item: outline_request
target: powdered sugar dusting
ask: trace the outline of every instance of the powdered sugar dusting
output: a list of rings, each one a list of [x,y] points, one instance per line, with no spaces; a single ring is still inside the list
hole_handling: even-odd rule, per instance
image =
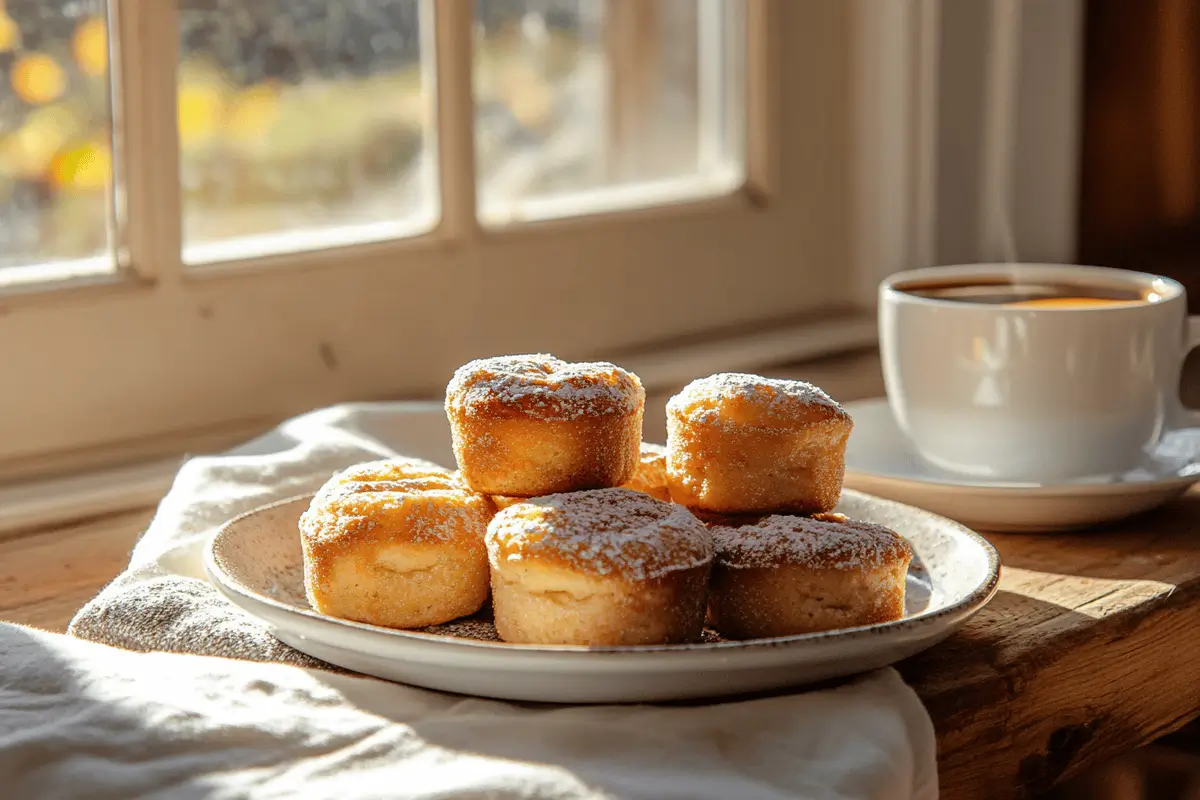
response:
[[[912,546],[898,534],[880,525],[848,519],[837,514],[823,514],[815,517],[775,515],[760,518],[741,525],[724,524],[710,526],[717,548],[716,560],[721,565],[734,568],[763,568],[785,565],[796,565],[851,570],[874,569],[901,561],[910,561],[913,555]]]
[[[300,520],[300,531],[312,543],[326,545],[341,539],[390,539],[419,543],[446,542],[482,529],[492,513],[490,501],[466,487],[456,475],[440,467],[414,459],[397,459],[357,465],[337,474],[324,485]]]
[[[617,488],[545,496],[526,501],[498,513],[489,526],[486,539],[490,561],[495,569],[499,564],[524,560],[558,562],[586,573],[617,576],[634,581],[652,580],[675,571],[703,566],[713,560],[714,548],[712,538],[705,526],[683,507],[657,500],[639,492]]]
[[[729,404],[734,403],[741,407],[753,409],[763,423],[793,424],[797,417],[815,409],[823,411],[827,416],[848,419],[848,415],[837,402],[816,385],[801,381],[768,378],[756,375],[739,373],[721,373],[692,381],[679,393],[671,398],[667,405],[668,414],[682,416],[695,423],[716,425],[728,421]]]
[[[317,499],[332,497],[336,495],[353,493],[362,489],[347,488],[357,484],[378,484],[399,480],[410,480],[432,478],[435,484],[449,479],[451,484],[459,487],[463,485],[450,470],[428,461],[409,457],[398,457],[358,463],[333,474],[319,490],[317,494]]]
[[[447,387],[446,409],[480,413],[503,411],[518,411],[533,418],[570,420],[592,415],[632,413],[641,408],[646,394],[637,376],[607,362],[566,362],[547,354],[529,354],[504,356],[474,360],[457,369]]]

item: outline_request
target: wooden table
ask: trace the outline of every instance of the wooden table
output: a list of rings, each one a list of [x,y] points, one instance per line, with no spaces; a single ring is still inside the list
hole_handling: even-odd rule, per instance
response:
[[[945,797],[1013,797],[1048,789],[1064,777],[1167,734],[1200,714],[1200,492],[1194,491],[1174,506],[1106,531],[1067,535],[990,534],[1003,562],[999,593],[961,632],[939,646],[904,663],[901,670],[928,707],[938,733],[940,774]]]
[[[1200,491],[1195,491],[1173,506],[1109,530],[1073,535],[991,535],[1004,563],[999,593],[957,636],[902,665],[900,669],[926,703],[938,732],[940,777],[944,798],[1015,798],[1045,790],[1067,776],[1175,730],[1200,713]],[[139,510],[0,541],[0,619],[62,632],[74,611],[125,566],[131,546],[152,512]],[[869,356],[861,362],[841,361],[782,371],[817,381],[845,400],[878,392],[877,363]]]

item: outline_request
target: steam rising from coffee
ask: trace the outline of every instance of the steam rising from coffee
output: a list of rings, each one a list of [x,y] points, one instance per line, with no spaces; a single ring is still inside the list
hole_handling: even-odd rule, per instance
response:
[[[992,0],[988,57],[986,61],[986,78],[982,175],[985,191],[981,216],[981,241],[985,247],[984,259],[1016,264],[1018,259],[1013,222],[1014,195],[1013,186],[1013,163],[1016,146],[1017,103],[1020,74],[1020,32],[1022,3],[1011,0]],[[1018,279],[1015,269],[1011,278],[1015,283]]]

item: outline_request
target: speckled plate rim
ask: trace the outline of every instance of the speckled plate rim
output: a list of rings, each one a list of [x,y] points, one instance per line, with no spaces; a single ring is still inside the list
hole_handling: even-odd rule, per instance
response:
[[[983,580],[958,600],[936,609],[884,623],[783,637],[735,641],[662,645],[616,646],[538,645],[483,641],[423,632],[388,628],[333,617],[283,602],[245,586],[221,567],[218,553],[221,541],[245,519],[283,506],[311,499],[312,494],[294,496],[271,503],[242,514],[221,526],[209,541],[204,552],[204,569],[211,582],[235,604],[257,617],[255,606],[261,605],[278,613],[300,617],[319,626],[382,635],[425,645],[489,652],[553,654],[557,657],[585,659],[597,654],[614,653],[645,656],[694,652],[723,653],[781,647],[794,644],[873,639],[881,634],[927,633],[930,627],[949,627],[972,615],[985,605],[997,591],[1000,574],[1000,560],[997,551],[984,537],[961,524],[919,508],[845,488],[843,494],[911,511],[929,518],[982,551],[987,559]]]

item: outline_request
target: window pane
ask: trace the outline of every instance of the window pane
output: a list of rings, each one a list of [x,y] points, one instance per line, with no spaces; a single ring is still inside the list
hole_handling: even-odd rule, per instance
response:
[[[475,80],[479,200],[482,218],[491,225],[528,217],[555,216],[614,206],[646,205],[687,196],[724,193],[737,184],[742,173],[741,138],[742,4],[734,0],[477,0]]]
[[[437,213],[426,138],[433,105],[423,67],[418,0],[181,0],[181,63],[179,73],[179,119],[185,260],[194,262],[406,235],[431,226]]]
[[[74,271],[112,270],[113,264],[108,252],[108,212],[111,193],[111,127],[106,10],[103,0],[8,0],[0,5],[0,61],[4,78],[0,93],[0,282],[17,274],[13,268],[100,257],[90,267],[83,264],[63,265],[66,275]]]

